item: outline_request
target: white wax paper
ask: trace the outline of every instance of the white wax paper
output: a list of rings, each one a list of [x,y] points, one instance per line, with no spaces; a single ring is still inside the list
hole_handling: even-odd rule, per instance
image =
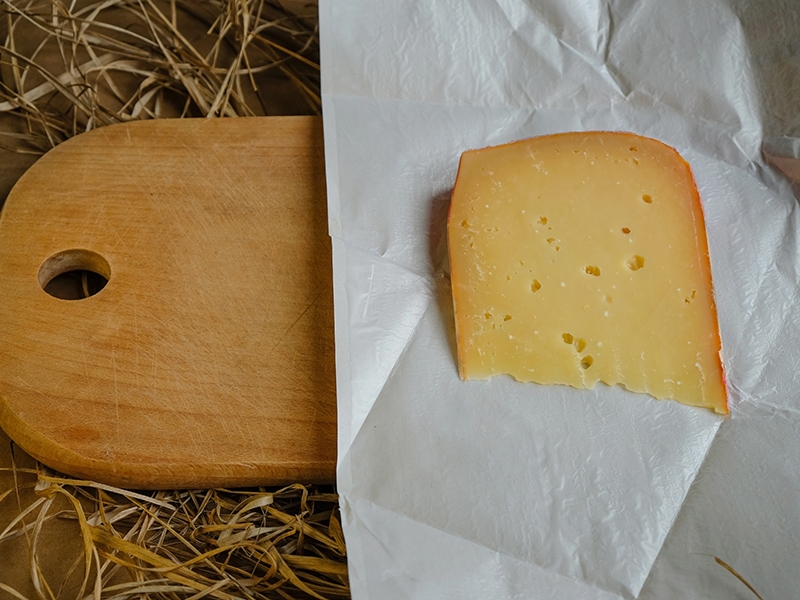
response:
[[[339,411],[339,486],[354,598],[602,598],[750,598],[755,596],[714,558],[734,567],[764,598],[792,598],[800,591],[800,212],[789,181],[769,165],[763,154],[800,158],[800,4],[795,0],[565,0],[347,0],[320,0],[323,100],[330,228],[333,241]],[[461,151],[543,134],[594,129],[634,131],[674,146],[692,165],[704,206],[731,405],[730,418],[602,385],[592,390],[518,383],[505,376],[486,382],[462,382],[457,376],[445,228],[446,213]]]

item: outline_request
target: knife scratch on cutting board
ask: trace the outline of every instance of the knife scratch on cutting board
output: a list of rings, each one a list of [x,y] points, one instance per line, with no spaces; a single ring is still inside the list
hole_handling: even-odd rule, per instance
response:
[[[120,424],[119,401],[119,394],[117,373],[116,352],[116,346],[112,341],[112,350],[111,354],[112,362],[112,369],[114,380],[114,393],[115,423],[115,435],[116,439],[120,439]]]
[[[297,324],[306,314],[320,299],[326,290],[322,289],[315,295],[300,313],[294,321],[290,324],[270,350],[272,352],[279,347],[281,343]]]

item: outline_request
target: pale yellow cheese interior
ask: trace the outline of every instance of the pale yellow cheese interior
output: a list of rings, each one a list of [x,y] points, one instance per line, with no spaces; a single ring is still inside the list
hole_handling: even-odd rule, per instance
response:
[[[462,379],[484,379],[507,373],[518,380],[590,388],[600,382],[726,413],[726,391],[703,215],[698,192],[689,166],[675,150],[655,140],[625,133],[583,132],[540,137],[463,154],[450,208],[448,233],[456,323],[459,370]]]

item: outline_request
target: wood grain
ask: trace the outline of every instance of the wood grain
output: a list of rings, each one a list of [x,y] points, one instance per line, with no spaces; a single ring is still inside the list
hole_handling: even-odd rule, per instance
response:
[[[77,476],[131,488],[211,487],[333,481],[335,468],[336,417],[330,240],[327,231],[321,121],[311,116],[246,119],[149,121],[107,127],[76,137],[49,152],[23,176],[10,194],[0,219],[0,392],[0,425],[27,452],[55,469]],[[97,253],[107,263],[109,284],[93,297],[71,301],[53,297],[42,289],[43,266],[52,255],[75,250]]]

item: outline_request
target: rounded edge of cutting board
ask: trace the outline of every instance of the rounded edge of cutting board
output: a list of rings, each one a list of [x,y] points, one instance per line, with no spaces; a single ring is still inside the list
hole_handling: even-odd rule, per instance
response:
[[[262,452],[251,457],[238,454],[231,460],[209,457],[200,452],[183,461],[129,459],[110,452],[108,460],[80,451],[80,438],[75,445],[60,443],[30,424],[29,416],[8,401],[9,381],[0,381],[0,425],[21,448],[49,467],[73,476],[118,486],[139,489],[273,485],[296,482],[331,483],[335,478],[336,457],[335,430],[335,383],[332,396],[313,402],[325,402],[324,411],[313,407],[298,428],[297,449],[305,449],[301,460],[265,458]],[[314,202],[325,206],[321,119],[314,117],[275,117],[250,119],[145,121],[114,125],[77,136],[48,152],[24,174],[12,191],[0,216],[0,241],[8,242],[4,218],[25,220],[28,207],[18,210],[26,197],[40,194],[36,186],[57,176],[49,175],[61,169],[65,160],[83,164],[81,168],[86,169],[86,158],[74,159],[88,149],[97,157],[99,148],[107,147],[109,162],[118,159],[115,154],[126,141],[134,145],[124,154],[129,158],[137,155],[135,141],[149,139],[158,130],[168,130],[168,135],[161,135],[171,150],[180,153],[179,146],[194,135],[207,141],[213,136],[212,148],[187,151],[181,160],[205,160],[209,155],[222,164],[229,177],[240,182],[239,192],[253,196],[255,204],[244,207],[251,210],[258,202],[258,196],[248,189],[247,178],[258,177],[258,161],[251,161],[247,167],[238,167],[238,160],[246,156],[250,144],[257,150],[277,145],[278,162],[282,161],[302,175],[312,174],[314,181],[303,188],[303,194],[315,196]],[[78,301],[85,307],[106,301],[101,292],[97,296]],[[213,426],[206,429],[199,444],[214,444]],[[311,439],[316,428],[324,428],[325,445]],[[57,243],[52,247],[42,251],[42,257],[67,249]],[[143,152],[142,161],[170,158],[170,152],[154,157]],[[49,185],[66,189],[76,182],[50,181]],[[113,271],[119,266],[119,260],[110,260],[112,272],[109,286],[115,283]],[[327,218],[316,224],[327,235]],[[82,434],[80,424],[70,423],[79,438]],[[195,165],[199,176],[205,176],[208,170]],[[17,374],[7,368],[4,378],[11,379]],[[316,205],[312,210],[316,218],[324,209]],[[332,346],[332,307],[328,335]],[[330,273],[326,273],[327,280],[320,287],[331,287]],[[236,203],[223,206],[228,212],[239,207]],[[17,390],[31,382],[14,381]],[[250,223],[253,219],[245,214],[239,222]],[[76,242],[65,245],[72,247],[92,246]],[[4,343],[9,341],[5,336],[9,329],[0,329]],[[125,210],[126,205],[121,202],[111,208]],[[8,265],[0,268],[0,275],[8,272]],[[316,232],[316,244],[320,241],[321,230]],[[229,152],[229,147],[236,147],[236,152]],[[303,318],[307,308],[296,318]],[[318,421],[317,412],[325,414]],[[217,189],[217,197],[225,191]],[[10,351],[0,349],[8,357]],[[32,387],[31,394],[39,393]]]
[[[309,484],[329,484],[335,481],[335,461],[322,461],[318,464],[301,463],[271,464],[267,467],[263,465],[224,464],[204,465],[201,473],[187,474],[187,465],[101,461],[84,456],[70,449],[54,443],[31,428],[15,413],[9,410],[0,395],[0,421],[2,428],[15,443],[33,458],[52,469],[80,479],[95,481],[112,486],[131,489],[173,489],[190,488],[195,489],[229,487],[248,487],[264,485],[286,485],[299,482]]]

